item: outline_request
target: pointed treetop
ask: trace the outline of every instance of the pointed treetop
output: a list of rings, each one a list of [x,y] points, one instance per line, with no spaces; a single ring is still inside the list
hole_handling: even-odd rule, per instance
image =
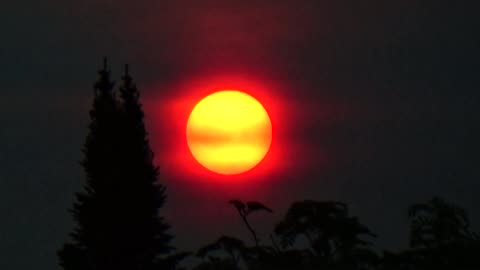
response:
[[[113,88],[114,83],[110,81],[110,73],[108,69],[108,66],[107,57],[104,57],[103,62],[103,69],[98,71],[99,76],[94,86],[96,93],[105,91],[110,92]]]
[[[130,90],[135,89],[135,85],[131,82],[133,82],[133,80],[129,73],[129,66],[127,63],[124,68],[124,75],[122,76],[123,84],[123,88],[127,90],[128,89]]]
[[[103,60],[103,65],[102,69],[99,70],[99,74],[105,74],[109,73],[108,66],[108,61],[107,57],[104,57]]]

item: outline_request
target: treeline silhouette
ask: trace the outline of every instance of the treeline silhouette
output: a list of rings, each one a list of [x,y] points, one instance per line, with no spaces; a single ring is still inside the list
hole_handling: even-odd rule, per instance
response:
[[[355,216],[350,215],[348,205],[337,201],[321,201],[307,200],[294,202],[267,238],[258,235],[249,221],[253,213],[274,211],[262,203],[254,201],[246,202],[234,198],[229,202],[252,237],[250,244],[234,237],[222,236],[194,252],[174,252],[171,242],[173,237],[169,231],[170,227],[161,215],[161,209],[165,204],[166,190],[161,181],[158,167],[154,165],[153,158],[143,120],[144,116],[139,99],[139,93],[126,67],[120,85],[117,90],[111,80],[106,59],[94,87],[94,102],[90,112],[91,122],[83,150],[85,159],[81,162],[86,174],[84,189],[76,194],[73,206],[70,210],[76,224],[69,241],[58,250],[59,265],[66,270],[147,270],[182,269],[181,262],[187,257],[196,257],[202,260],[189,268],[196,270],[234,270],[238,269],[259,270],[311,270],[315,269],[338,270],[480,270],[480,236],[471,230],[467,213],[460,207],[436,197],[424,203],[415,204],[409,207],[407,216],[410,222],[410,247],[404,250],[395,252],[380,249],[374,245],[375,234]]]
[[[285,216],[275,227],[274,232],[270,236],[270,244],[260,246],[257,236],[242,214],[242,218],[254,237],[254,245],[248,246],[242,241],[232,237],[222,236],[212,243],[198,250],[195,255],[203,259],[201,263],[193,268],[194,270],[247,269],[251,270],[316,269],[349,270],[441,270],[451,269],[464,270],[480,269],[480,236],[470,230],[469,220],[465,210],[438,197],[434,197],[429,201],[412,205],[408,209],[408,216],[410,223],[410,247],[402,251],[393,252],[376,248],[373,241],[377,236],[365,225],[360,222],[358,217],[350,215],[347,204],[335,201],[319,201],[307,200],[295,202],[289,208]],[[253,211],[271,210],[260,203],[254,203],[261,206],[249,209],[250,204],[235,200],[231,202],[239,212],[249,213]],[[300,248],[296,244],[300,241],[306,242],[306,247]]]

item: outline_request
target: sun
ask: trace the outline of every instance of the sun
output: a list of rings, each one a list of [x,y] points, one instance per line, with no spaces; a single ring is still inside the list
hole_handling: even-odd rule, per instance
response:
[[[194,158],[204,167],[218,174],[229,175],[239,174],[250,170],[261,162],[269,150],[272,140],[272,126],[270,118],[264,107],[260,102],[250,95],[237,90],[223,90],[208,95],[196,104],[189,116],[186,128],[186,137],[188,146]]]

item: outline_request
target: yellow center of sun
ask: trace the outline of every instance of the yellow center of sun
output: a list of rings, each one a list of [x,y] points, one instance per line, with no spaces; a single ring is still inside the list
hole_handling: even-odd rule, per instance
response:
[[[207,169],[220,174],[229,175],[245,172],[256,166],[265,156],[269,150],[272,138],[272,128],[269,116],[262,104],[250,95],[237,90],[223,90],[212,94],[202,99],[193,109],[188,120],[186,130],[187,144],[194,158]]]

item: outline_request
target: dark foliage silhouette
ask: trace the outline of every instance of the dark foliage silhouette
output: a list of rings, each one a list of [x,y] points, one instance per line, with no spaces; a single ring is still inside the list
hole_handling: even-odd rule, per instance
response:
[[[431,270],[456,269],[461,270],[480,269],[480,261],[477,256],[480,254],[480,242],[477,234],[471,231],[469,227],[469,220],[466,211],[459,206],[449,203],[439,197],[435,197],[425,203],[418,203],[409,207],[408,212],[408,216],[410,220],[410,249],[398,252],[385,252],[380,269],[405,270]]]
[[[60,264],[65,270],[80,269],[86,270],[91,269],[172,269],[178,256],[165,258],[172,249],[169,243],[172,237],[167,231],[169,227],[159,213],[165,202],[165,188],[158,180],[158,168],[153,163],[153,154],[150,149],[143,121],[143,114],[139,99],[139,94],[126,68],[119,91],[119,97],[116,96],[105,59],[104,67],[99,73],[99,78],[94,87],[95,95],[92,109],[90,113],[91,119],[90,129],[83,151],[85,156],[82,164],[86,173],[86,183],[83,191],[77,193],[75,202],[71,211],[77,226],[71,234],[72,242],[64,245],[58,252]]]
[[[308,259],[318,266],[337,266],[352,267],[356,269],[370,268],[378,259],[375,253],[369,247],[372,243],[365,238],[375,237],[369,228],[359,222],[357,217],[350,217],[348,211],[348,206],[340,202],[330,201],[323,201],[323,202],[307,200],[293,203],[285,217],[275,228],[275,233],[280,236],[281,242],[284,247],[292,247],[297,239],[304,237],[308,242],[310,248],[302,253],[313,257]]]
[[[336,201],[317,201],[309,200],[294,202],[284,217],[275,227],[275,237],[271,234],[272,246],[259,245],[257,241],[253,247],[246,246],[241,240],[230,237],[222,236],[215,242],[200,249],[196,255],[206,259],[194,270],[227,269],[271,270],[311,270],[316,269],[339,270],[436,270],[452,269],[465,270],[480,269],[480,261],[477,256],[480,252],[480,237],[470,230],[468,217],[464,209],[439,198],[434,198],[426,203],[417,203],[408,208],[408,213],[411,223],[411,247],[403,251],[395,252],[384,250],[381,255],[374,249],[372,240],[377,236],[355,216],[350,216],[347,205]],[[229,201],[245,220],[249,213],[261,210],[271,212],[269,208],[258,202],[243,203],[240,199]],[[303,249],[297,244],[302,241],[308,243]],[[278,236],[281,245],[275,243]]]
[[[471,236],[471,232],[469,230],[469,220],[465,211],[465,210],[458,206],[448,203],[440,198],[436,197],[425,203],[420,203],[412,205],[409,209],[408,214],[411,221],[410,236],[410,243],[411,247],[434,247],[443,245],[460,240],[467,239]]]
[[[415,204],[409,207],[408,215],[410,219],[410,244],[412,249],[407,251],[403,252],[402,256],[418,269],[480,269],[480,262],[474,254],[480,254],[479,244],[479,240],[476,234],[470,230],[470,226],[469,219],[465,210],[459,206],[449,203],[439,197],[435,197],[425,203],[421,203]]]
[[[207,267],[213,267],[213,269],[239,269],[239,266],[242,261],[244,262],[248,260],[248,249],[242,241],[232,237],[222,236],[214,242],[203,247],[198,250],[197,255],[198,256],[206,260],[199,269],[203,269]]]

